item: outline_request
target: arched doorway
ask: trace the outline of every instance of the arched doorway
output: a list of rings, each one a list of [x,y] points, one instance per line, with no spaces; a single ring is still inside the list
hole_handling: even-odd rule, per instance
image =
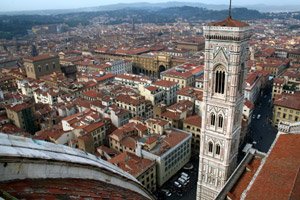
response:
[[[158,75],[160,79],[160,73],[166,70],[166,67],[164,65],[161,65],[159,66]]]

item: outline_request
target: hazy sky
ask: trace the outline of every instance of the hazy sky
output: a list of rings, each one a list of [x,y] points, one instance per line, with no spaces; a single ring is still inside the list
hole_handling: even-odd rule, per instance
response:
[[[168,0],[122,0],[65,0],[0,0],[0,11],[10,11],[29,10],[52,9],[61,9],[76,8],[85,7],[98,6],[117,3],[122,3],[145,2],[155,3],[160,2],[167,2]],[[233,0],[233,5],[257,4],[262,4],[260,3],[274,5],[300,4],[298,0],[284,0],[286,1],[278,0],[254,0],[250,1],[240,0]],[[169,0],[170,1],[194,2],[198,2],[212,4],[228,4],[229,0]]]

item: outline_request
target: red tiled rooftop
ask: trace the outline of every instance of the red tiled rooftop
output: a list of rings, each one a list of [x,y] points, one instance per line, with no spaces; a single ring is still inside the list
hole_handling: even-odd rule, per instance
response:
[[[250,109],[251,111],[254,107],[254,105],[251,101],[247,100],[244,102],[244,105]]]
[[[109,160],[109,162],[116,165],[125,171],[136,177],[137,177],[147,170],[155,164],[155,161],[152,161],[148,159],[142,158],[139,157],[132,153],[128,152],[124,152],[120,154]]]
[[[300,193],[294,189],[299,189],[300,185],[299,177],[300,175],[299,171],[300,163],[300,150],[299,146],[300,142],[300,134],[284,134],[279,136],[265,163],[262,168],[250,189],[247,193],[246,200],[268,199],[277,200],[288,199],[292,199],[291,196],[295,195]],[[295,199],[299,199],[299,196],[294,198]]]
[[[34,61],[32,62],[39,61],[53,58],[58,58],[58,57],[56,54],[55,56],[48,54],[44,54],[42,55],[37,55],[39,56],[24,58],[27,60]]]
[[[18,112],[28,108],[32,107],[32,105],[28,103],[21,103],[19,104],[13,105],[13,104],[6,106],[6,108],[15,112]]]
[[[300,96],[297,94],[292,95],[286,94],[282,95],[278,95],[275,99],[274,102],[274,105],[284,107],[293,109],[300,110]]]
[[[177,83],[172,81],[163,80],[159,80],[153,83],[153,85],[155,85],[163,87],[173,87],[173,86],[177,85]]]
[[[192,115],[194,116],[187,117],[184,121],[184,123],[199,127],[201,128],[202,118],[198,115]]]
[[[225,20],[217,22],[213,22],[208,25],[211,26],[218,26],[233,27],[245,27],[250,26],[247,23],[232,19],[231,17],[227,17]]]
[[[252,179],[254,175],[259,167],[261,163],[261,158],[259,157],[254,157],[248,164],[246,167],[246,168],[243,173],[239,179],[233,187],[228,194],[228,195],[231,199],[232,200],[237,200],[241,199],[241,195],[247,187]]]
[[[166,136],[163,141],[165,143],[172,148],[173,147],[180,143],[182,141],[187,137],[190,135],[184,132],[179,131],[171,130],[172,131],[168,133],[166,130]]]
[[[85,130],[87,132],[91,132],[105,125],[103,122],[95,122],[97,123],[93,123],[84,127],[83,130]]]
[[[123,199],[130,200],[141,200],[148,199],[143,196],[133,191],[110,184],[104,182],[86,179],[26,179],[24,180],[18,180],[6,182],[1,182],[0,185],[1,190],[6,192],[18,199],[38,200],[43,199],[75,199],[87,199],[102,200],[106,199],[115,200],[119,200]]]

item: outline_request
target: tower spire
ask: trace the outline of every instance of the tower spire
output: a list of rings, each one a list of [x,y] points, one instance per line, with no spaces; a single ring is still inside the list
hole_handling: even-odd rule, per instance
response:
[[[231,18],[231,10],[232,0],[230,0],[229,9],[229,18]]]

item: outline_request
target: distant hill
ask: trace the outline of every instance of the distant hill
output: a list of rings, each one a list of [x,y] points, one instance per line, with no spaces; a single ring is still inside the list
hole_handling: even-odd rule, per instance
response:
[[[169,1],[170,2],[154,3],[141,2],[137,3],[122,3],[100,6],[94,7],[90,7],[74,9],[67,9],[45,10],[22,11],[6,12],[0,12],[0,14],[11,15],[53,15],[70,13],[85,12],[89,12],[108,11],[124,9],[152,10],[158,10],[166,8],[175,7],[179,7],[188,6],[192,7],[205,8],[211,10],[223,10],[228,9],[228,5],[222,4],[208,4],[191,2]],[[300,3],[297,5],[288,5],[288,4],[280,6],[275,6],[262,4],[248,5],[235,5],[232,7],[236,8],[245,7],[249,9],[253,9],[262,12],[277,12],[296,11],[300,11]]]
[[[26,35],[33,26],[49,24],[66,24],[70,27],[74,27],[80,24],[84,26],[90,24],[91,20],[96,17],[104,17],[107,19],[106,24],[110,24],[131,23],[132,19],[135,19],[135,23],[171,23],[176,22],[179,18],[191,22],[199,22],[199,20],[220,20],[226,18],[228,15],[228,10],[211,10],[203,8],[187,6],[177,7],[167,7],[165,8],[139,9],[140,8],[127,8],[115,10],[96,11],[67,13],[63,14],[31,15],[0,15],[0,39],[3,38],[10,39],[14,37],[22,36]],[[285,18],[287,14],[269,14],[260,12],[256,10],[252,10],[245,8],[234,8],[232,11],[232,16],[237,19],[246,20],[273,18]],[[298,15],[294,13],[286,17],[299,17],[299,11]]]

